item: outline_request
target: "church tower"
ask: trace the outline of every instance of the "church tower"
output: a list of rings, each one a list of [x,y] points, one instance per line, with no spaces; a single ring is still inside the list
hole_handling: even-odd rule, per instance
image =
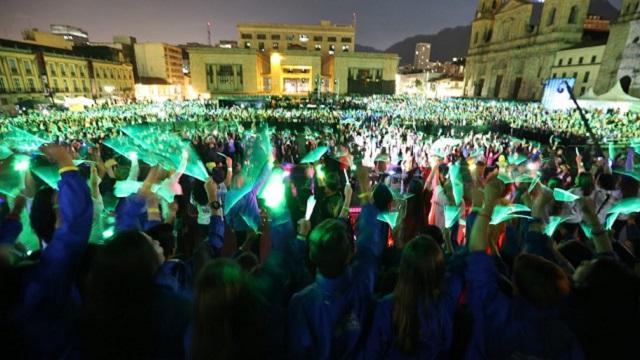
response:
[[[596,94],[601,94],[608,91],[619,82],[623,85],[623,89],[633,96],[640,97],[640,0],[623,0],[622,6],[617,20],[611,23],[609,36],[595,88]]]

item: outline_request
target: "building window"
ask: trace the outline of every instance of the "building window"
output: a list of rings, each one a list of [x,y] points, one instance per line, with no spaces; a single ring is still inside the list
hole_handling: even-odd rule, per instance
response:
[[[56,67],[54,63],[50,63],[50,67],[49,65],[51,75],[53,76],[57,76]]]
[[[578,73],[576,72],[574,72],[572,77],[577,80],[578,78]]]
[[[32,62],[28,60],[24,60],[23,63],[26,75],[32,75],[33,73],[31,63]]]
[[[635,37],[632,42],[635,44],[639,44],[640,42],[640,37]],[[639,5],[640,3],[640,2],[638,3]]]
[[[22,84],[19,78],[14,78],[14,86],[16,91],[18,92],[22,92]]]
[[[18,75],[18,67],[17,62],[15,59],[9,58],[8,60],[10,71],[12,75]]]
[[[568,61],[567,65],[568,63],[568,65],[572,65],[572,58],[569,58]]]
[[[331,55],[335,53],[335,46],[334,44],[330,44],[329,47],[329,54],[331,54]]]
[[[559,59],[558,66],[562,66],[563,64],[563,59]]]
[[[309,41],[309,39],[308,35],[304,34],[300,34],[299,36],[299,40],[300,42],[304,42],[305,43]]]
[[[78,92],[79,90],[78,85],[76,79],[73,79],[73,86],[74,92]]]
[[[327,40],[329,42],[336,42],[337,40],[337,38],[335,37],[328,37]]]
[[[580,66],[582,63],[583,65],[584,57],[579,57],[579,62]]]
[[[317,51],[321,51],[322,49],[322,48],[321,44],[316,44],[315,46],[315,50]]]
[[[54,84],[53,89],[56,91],[60,90],[59,89],[59,87],[57,79],[54,79],[53,82],[53,86]]]
[[[86,85],[86,81],[84,80],[82,80],[83,91],[85,92],[89,90],[88,89]]]
[[[594,56],[592,56],[591,61],[592,65],[594,62],[595,64],[597,60],[597,56],[595,54]]]
[[[562,74],[562,78],[566,78],[566,72],[563,72]]]
[[[278,50],[279,48],[279,43],[277,42],[273,42],[272,47],[274,50]]]
[[[478,40],[479,33],[477,31],[474,35],[474,44],[477,44]]]
[[[36,92],[36,86],[35,82],[33,78],[27,78],[28,87],[30,92]]]
[[[63,79],[63,83],[64,89],[65,92],[69,92],[69,88],[68,83],[66,79]]]
[[[66,76],[66,68],[65,64],[60,64],[60,70],[61,76]]]
[[[547,19],[547,26],[553,26],[555,22],[556,12],[556,8],[552,8]]]
[[[0,93],[6,92],[6,86],[5,79],[2,77],[0,77]]]
[[[112,68],[110,71],[110,75],[111,79],[114,79],[114,73]]]
[[[100,78],[101,77],[100,75],[100,71],[98,68],[95,72],[95,74],[96,78]]]
[[[584,95],[586,91],[586,88],[585,87],[581,87],[580,96]]]
[[[342,44],[342,51],[345,52],[349,52],[350,48],[350,45],[348,45],[344,44],[343,46]]]
[[[272,40],[280,40],[281,38],[282,37],[278,34],[272,34],[271,37]]]
[[[258,45],[259,50],[261,51],[265,51],[265,47],[264,42],[259,42]]]
[[[266,38],[266,34],[257,34],[257,39],[260,40],[265,40]]]
[[[351,43],[352,41],[353,40],[349,37],[342,37],[341,40],[341,42],[346,43]]]
[[[589,81],[590,76],[590,72],[587,71],[584,76],[583,81],[584,83],[585,81],[585,83]]]
[[[577,23],[578,13],[578,6],[572,6],[571,9],[568,21],[569,24],[575,24]]]
[[[242,34],[241,35],[241,39],[251,39],[253,38],[252,34],[248,34],[244,33]]]
[[[287,34],[286,36],[286,40],[289,41],[293,41],[295,37],[295,35],[293,34]]]
[[[557,76],[556,72],[555,74],[554,72],[552,75],[552,78],[556,78]]]
[[[77,76],[76,75],[76,66],[75,64],[71,64],[70,75],[73,77]]]
[[[246,49],[250,49],[251,47],[251,42],[247,41],[246,43],[245,41],[244,48]]]
[[[323,37],[321,36],[314,36],[313,39],[313,41],[317,42],[321,42],[323,41]]]

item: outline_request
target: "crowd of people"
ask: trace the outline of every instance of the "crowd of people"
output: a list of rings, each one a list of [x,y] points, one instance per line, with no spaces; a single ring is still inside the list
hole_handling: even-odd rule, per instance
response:
[[[565,359],[636,358],[635,340],[640,319],[640,230],[636,221],[640,208],[640,172],[635,165],[638,113],[586,113],[597,138],[589,140],[578,113],[547,113],[539,105],[471,100],[430,101],[414,97],[376,97],[344,99],[330,106],[306,107],[268,105],[264,108],[218,107],[208,102],[138,103],[90,109],[82,112],[36,111],[0,119],[0,332],[9,358],[76,359],[443,359]]]

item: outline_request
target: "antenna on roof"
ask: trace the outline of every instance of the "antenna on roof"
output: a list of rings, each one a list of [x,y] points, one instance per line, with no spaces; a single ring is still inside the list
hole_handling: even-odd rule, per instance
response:
[[[352,25],[355,29],[356,26],[357,16],[356,12],[353,12],[352,17]]]
[[[207,23],[207,27],[208,45],[211,46],[212,46],[211,33],[212,24],[211,21],[208,21]]]

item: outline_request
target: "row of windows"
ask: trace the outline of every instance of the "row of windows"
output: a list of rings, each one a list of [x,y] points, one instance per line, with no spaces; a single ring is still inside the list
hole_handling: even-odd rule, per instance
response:
[[[70,64],[67,69],[67,64],[63,63],[57,64],[53,62],[48,62],[49,71],[52,76],[58,76],[59,73],[61,77],[62,76],[66,76],[68,75],[73,77],[77,76],[84,77],[88,76],[87,66],[83,65]]]
[[[10,75],[20,75],[21,73],[19,63],[23,64],[22,65],[23,73],[26,75],[34,75],[34,71],[35,65],[33,65],[32,60],[24,59],[19,62],[16,58],[7,58],[7,62],[9,66],[9,71]],[[0,73],[4,72],[4,67],[0,66]],[[0,65],[1,65],[3,58],[0,58]]]
[[[590,77],[590,72],[588,71],[583,75],[582,80],[583,83],[587,83],[589,81]],[[579,76],[577,72],[574,72],[571,77],[577,79],[575,80],[579,80]],[[565,78],[567,77],[567,73],[566,72],[562,72],[564,73],[561,73],[561,78]],[[552,78],[557,78],[558,76],[558,74],[557,73],[553,73],[552,76]]]
[[[306,47],[295,44],[288,44],[286,48],[289,50],[293,50],[301,48],[306,50]],[[349,52],[351,49],[350,45],[344,43],[340,49],[344,52]],[[336,49],[335,44],[331,44],[327,47],[330,54],[335,53]],[[258,42],[258,49],[261,51],[265,51],[266,47],[264,42]],[[271,46],[272,50],[279,50],[280,46],[279,42],[273,42]],[[322,44],[314,44],[314,51],[322,51]],[[248,49],[252,48],[252,42],[246,41],[243,48]]]
[[[634,12],[639,12],[640,10],[640,2],[637,2],[634,4],[629,3],[626,8],[625,14],[628,14]],[[633,12],[632,10],[633,7]]]
[[[97,78],[126,79],[132,80],[132,74],[130,71],[126,71],[121,69],[117,69],[95,68],[95,77]]]
[[[582,56],[581,55],[578,59],[578,63],[576,64],[580,65],[584,64],[584,57]],[[591,58],[591,64],[595,64],[597,61],[597,55],[593,55]],[[567,66],[572,65],[573,65],[573,58],[571,57],[569,57],[566,64]],[[562,58],[560,58],[558,62],[558,66],[563,66],[564,64],[564,59]]]
[[[12,78],[13,84],[13,91],[18,92],[22,92],[26,90],[30,92],[34,92],[38,91],[35,80],[34,78],[27,78],[26,88],[23,87],[23,81],[19,78],[16,77]],[[4,93],[9,91],[8,84],[4,77],[0,77],[0,93]]]
[[[309,41],[311,37],[305,34],[299,34],[297,38],[300,42],[305,42]],[[241,33],[241,39],[245,40],[249,40],[253,39],[253,34],[249,33]],[[287,41],[293,41],[296,39],[296,35],[292,34],[288,34],[284,36]],[[325,37],[321,36],[313,36],[312,38],[314,42],[323,42]],[[270,39],[273,40],[280,40],[283,38],[280,34],[271,34]],[[350,43],[353,41],[351,37],[341,37],[340,41],[344,43]],[[268,35],[264,34],[256,34],[256,39],[261,40],[266,40]],[[333,36],[326,37],[326,42],[337,42],[337,37]]]

